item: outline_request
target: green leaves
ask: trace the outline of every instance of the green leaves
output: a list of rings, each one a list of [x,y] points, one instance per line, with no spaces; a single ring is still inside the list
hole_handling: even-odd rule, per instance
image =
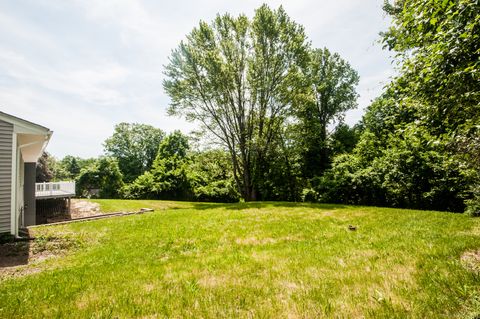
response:
[[[189,152],[188,138],[179,131],[175,131],[166,137],[159,146],[158,154],[153,164],[152,169],[141,175],[130,184],[126,186],[124,190],[126,198],[194,200],[204,201],[235,202],[239,200],[233,177],[232,168],[228,154],[221,150],[193,153]]]
[[[308,59],[306,39],[302,27],[291,20],[282,8],[273,11],[266,4],[255,10],[254,18],[250,20],[244,15],[234,17],[228,14],[219,15],[210,23],[202,22],[194,29],[171,55],[170,62],[165,69],[166,79],[163,86],[171,99],[169,113],[183,115],[188,119],[198,121],[204,129],[213,135],[217,143],[229,150],[232,161],[235,179],[246,200],[255,199],[258,184],[255,180],[259,178],[259,162],[272,150],[274,140],[279,139],[282,127],[291,111],[290,107],[302,83],[300,70],[305,66]]]
[[[387,137],[384,145],[379,145],[379,141],[375,135],[368,130],[364,132],[352,154],[339,156],[335,158],[332,169],[322,178],[316,187],[320,200],[357,204],[361,204],[457,211],[462,211],[464,207],[463,201],[469,189],[469,179],[464,176],[465,171],[461,161],[447,152],[448,148],[448,139],[439,139],[431,135],[423,127],[417,127],[414,122],[405,125],[403,129],[394,131]]]
[[[104,141],[105,152],[108,156],[112,156],[118,160],[119,167],[125,177],[125,181],[130,182],[149,169],[150,169],[157,154],[159,145],[165,134],[162,130],[149,125],[133,123],[120,123],[115,126],[114,134]]]
[[[239,196],[233,175],[233,169],[229,154],[222,150],[209,150],[194,154],[188,168],[188,176],[193,192],[195,199],[200,201],[227,202],[239,202]]]
[[[467,203],[469,212],[478,210],[478,186],[480,182],[480,159],[479,135],[474,123],[480,123],[480,90],[478,74],[480,70],[480,44],[479,37],[480,6],[478,1],[464,0],[455,1],[443,0],[405,0],[385,4],[385,10],[393,19],[391,28],[382,35],[386,47],[397,52],[398,61],[401,65],[398,75],[387,88],[386,92],[369,107],[363,119],[365,130],[352,155],[337,158],[324,180],[324,184],[330,183],[328,189],[323,190],[324,197],[333,198],[336,190],[340,195],[341,201],[371,204],[462,211]]]
[[[151,169],[138,177],[129,185],[125,188],[126,198],[182,199],[188,199],[190,187],[187,177],[187,152],[189,148],[188,143],[188,138],[179,131],[174,131],[165,138],[159,146],[157,155]]]
[[[298,142],[301,146],[303,161],[302,170],[305,177],[310,178],[323,173],[330,161],[327,142],[327,127],[335,121],[342,122],[345,112],[356,107],[358,95],[355,90],[359,80],[357,72],[344,60],[336,53],[331,53],[328,48],[311,50],[309,54],[309,62],[303,79],[305,87],[302,95],[297,96],[295,114],[299,120],[298,131]]]
[[[422,110],[430,117],[438,121],[442,121],[444,126],[454,129],[459,123],[472,116],[479,118],[478,102],[480,95],[478,87],[479,54],[480,46],[479,36],[480,32],[480,6],[478,2],[469,0],[452,1],[407,0],[397,4],[404,8],[400,11],[389,11],[393,19],[393,25],[388,32],[384,34],[384,43],[389,44],[390,49],[397,51],[404,62],[399,80],[407,86],[408,95],[420,101],[424,105],[429,107]],[[441,113],[442,119],[437,115]]]
[[[76,181],[76,191],[79,196],[86,197],[113,198],[118,198],[122,196],[122,189],[124,185],[123,181],[123,177],[118,165],[116,159],[109,157],[102,157],[88,166],[82,169]]]

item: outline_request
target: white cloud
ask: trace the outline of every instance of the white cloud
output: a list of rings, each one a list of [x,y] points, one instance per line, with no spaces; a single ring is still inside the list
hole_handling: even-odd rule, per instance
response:
[[[102,153],[102,141],[112,133],[114,125],[121,121],[147,123],[169,131],[180,129],[187,133],[195,126],[181,119],[168,117],[165,110],[169,100],[162,88],[163,68],[171,51],[200,20],[211,21],[217,13],[229,12],[233,14],[245,13],[250,16],[265,0],[234,1],[191,1],[79,0],[73,2],[40,0],[27,5],[21,2],[0,2],[0,110],[49,126],[55,133],[47,150],[58,156],[69,154],[84,156],[96,156]],[[292,18],[305,26],[305,31],[314,46],[330,48],[348,59],[361,75],[359,109],[347,113],[347,122],[352,124],[361,118],[363,108],[381,92],[382,84],[391,73],[388,56],[375,42],[378,38],[378,32],[386,27],[380,8],[383,1],[362,1],[354,0],[320,1],[299,0],[295,1],[266,1],[272,7],[278,7],[281,3]]]
[[[8,75],[24,85],[30,85],[62,94],[67,94],[73,97],[77,97],[88,102],[104,105],[112,105],[124,102],[124,98],[121,92],[117,91],[117,86],[125,80],[128,74],[127,69],[117,64],[108,62],[97,65],[89,65],[88,68],[81,66],[77,66],[72,69],[66,69],[60,70],[53,68],[49,65],[34,63],[18,53],[6,50],[0,51],[0,65],[3,65],[3,71]]]

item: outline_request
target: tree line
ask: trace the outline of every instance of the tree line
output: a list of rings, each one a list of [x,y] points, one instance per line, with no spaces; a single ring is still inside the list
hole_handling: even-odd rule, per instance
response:
[[[356,107],[358,75],[348,62],[326,48],[312,48],[303,27],[292,20],[282,8],[272,9],[265,5],[257,9],[252,19],[245,16],[218,15],[211,23],[201,22],[172,53],[165,71],[164,89],[171,98],[169,113],[199,123],[201,140],[210,142],[213,148],[192,147],[191,138],[177,131],[167,135],[159,129],[147,125],[120,123],[105,144],[105,157],[83,165],[80,159],[76,169],[67,168],[72,159],[68,157],[59,162],[58,172],[65,170],[85,189],[100,189],[102,197],[151,198],[226,201],[278,200],[327,202],[460,211],[478,214],[480,209],[480,109],[479,6],[477,2],[464,0],[454,1],[404,0],[385,4],[384,10],[392,19],[391,27],[380,35],[385,48],[395,53],[399,73],[385,88],[383,94],[371,103],[361,121],[352,128],[343,123],[344,112]]]
[[[167,134],[160,129],[149,125],[133,123],[121,123],[115,126],[114,134],[104,141],[104,155],[97,158],[84,159],[68,155],[59,161],[45,152],[37,164],[37,182],[76,180],[77,196],[85,197],[144,199],[160,199],[229,202],[238,202],[242,197],[233,175],[233,167],[229,154],[225,149],[192,147],[195,143],[194,136],[189,136],[177,131]],[[341,152],[346,148],[352,149],[351,133],[355,131],[342,123],[330,138],[331,151]],[[297,198],[285,193],[281,195],[292,200],[300,200],[299,190],[295,189]],[[277,195],[276,200],[287,200],[287,198]]]

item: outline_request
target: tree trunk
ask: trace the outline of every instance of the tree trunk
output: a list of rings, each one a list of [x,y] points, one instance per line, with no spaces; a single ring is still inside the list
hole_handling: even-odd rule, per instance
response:
[[[319,169],[321,174],[325,173],[324,172],[328,167],[328,156],[327,139],[326,124],[327,123],[323,122],[320,134],[321,143],[320,152],[320,165]]]
[[[253,185],[251,176],[250,169],[249,167],[244,167],[243,191],[243,195],[245,202],[256,201],[257,199],[257,193],[254,185]]]
[[[247,187],[246,192],[244,196],[244,200],[247,202],[257,201],[257,192],[253,186],[249,186],[251,187]]]

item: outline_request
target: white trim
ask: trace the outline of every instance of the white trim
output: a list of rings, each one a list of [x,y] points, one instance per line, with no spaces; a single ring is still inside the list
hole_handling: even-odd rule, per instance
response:
[[[43,152],[47,146],[53,133],[54,132],[49,130],[46,137],[45,138],[42,148],[42,154]]]
[[[20,145],[19,146],[20,149],[30,146],[41,143],[45,144],[44,143],[46,142],[42,141],[34,141],[36,142],[32,142]],[[42,145],[42,150],[44,149]]]
[[[49,141],[52,135],[47,133],[43,134],[31,134],[21,133],[17,131],[14,126],[14,131],[17,135],[17,147],[21,149],[22,157],[25,162],[37,162],[38,158],[40,158]]]
[[[15,127],[15,132],[19,133],[30,134],[51,134],[52,132],[47,128],[42,126],[22,119],[5,113],[4,112],[0,112],[0,120],[13,124]]]
[[[17,166],[17,156],[18,152],[17,147],[17,134],[13,132],[12,135],[12,146],[11,181],[11,221],[10,219],[11,233],[12,235],[16,235],[18,231],[17,225],[16,214],[16,200],[17,190],[16,186],[17,172],[18,167]]]

